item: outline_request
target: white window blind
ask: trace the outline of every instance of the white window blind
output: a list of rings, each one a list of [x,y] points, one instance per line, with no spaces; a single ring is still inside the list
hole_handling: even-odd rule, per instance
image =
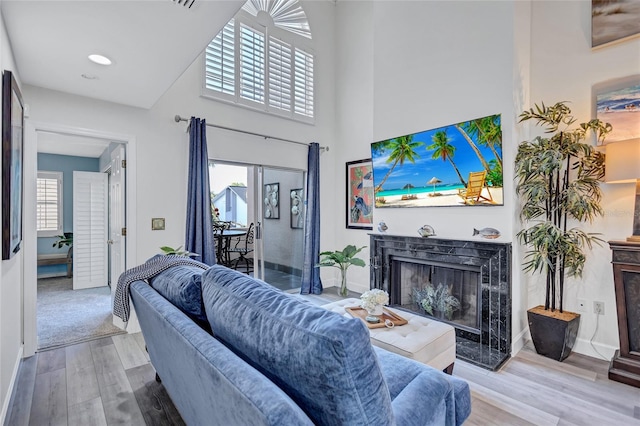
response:
[[[240,95],[242,98],[260,103],[264,103],[265,70],[265,42],[263,34],[245,25],[241,25],[240,30]]]
[[[277,14],[280,8],[269,9],[269,13],[276,13],[277,16],[272,15],[276,29],[262,26],[254,19],[259,7],[255,4],[250,9],[251,16],[242,11],[223,28],[205,50],[204,89],[203,95],[232,102],[252,108],[306,122],[312,122],[314,115],[314,57],[307,47],[311,38],[305,16],[300,6],[291,1],[291,7],[296,6],[295,13],[299,32],[288,27],[290,23],[286,16]],[[268,1],[259,5],[264,8],[273,3]]]
[[[218,34],[211,43],[207,46],[205,58],[206,63],[205,70],[206,87],[226,94],[235,95],[235,21],[233,18]]]
[[[62,194],[63,172],[38,172],[37,185],[37,195],[36,216],[38,236],[43,237],[60,235],[63,233],[62,226],[63,217],[62,198]]]
[[[295,113],[309,117],[313,117],[314,100],[313,79],[313,56],[310,54],[299,49],[295,49],[295,71],[294,75],[295,87],[295,105],[294,109]]]
[[[291,69],[292,65],[291,54],[291,45],[270,36],[269,47],[269,105],[276,108],[286,111],[291,111],[291,98],[292,94],[291,85],[291,78],[292,74]]]

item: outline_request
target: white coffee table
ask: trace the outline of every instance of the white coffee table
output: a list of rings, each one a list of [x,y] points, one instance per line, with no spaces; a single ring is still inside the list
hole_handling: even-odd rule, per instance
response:
[[[408,321],[405,325],[388,328],[384,327],[369,329],[372,344],[411,359],[415,360],[451,374],[456,356],[456,350],[455,329],[451,325],[418,315],[395,309],[387,308]],[[349,298],[323,305],[323,308],[351,317],[349,313],[345,311],[345,307],[354,307],[360,305],[360,299]]]

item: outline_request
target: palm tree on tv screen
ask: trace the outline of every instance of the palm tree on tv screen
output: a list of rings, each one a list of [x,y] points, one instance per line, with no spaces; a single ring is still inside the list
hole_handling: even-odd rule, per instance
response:
[[[407,135],[385,141],[381,144],[384,150],[390,150],[391,152],[386,161],[388,163],[393,163],[391,167],[377,187],[375,188],[375,192],[381,191],[384,184],[394,169],[398,164],[403,165],[405,161],[410,161],[411,163],[415,163],[415,159],[421,157],[414,151],[425,143],[412,140],[414,135]]]
[[[502,169],[502,158],[496,147],[501,150],[502,146],[502,135],[499,115],[493,115],[470,121],[464,124],[462,128],[473,137],[476,137],[479,144],[488,147],[494,155],[498,164]]]
[[[471,138],[465,128],[469,128],[469,124],[473,122],[467,122],[465,123],[455,124],[455,127],[462,135],[467,141],[470,146],[477,156],[483,167],[488,172],[490,171],[490,167],[482,154],[475,143]]]
[[[460,180],[462,184],[466,187],[467,184],[453,160],[455,153],[456,147],[450,144],[450,138],[447,136],[446,131],[437,131],[432,137],[432,144],[426,148],[429,151],[433,151],[432,158],[436,159],[440,158],[444,161],[449,160]]]

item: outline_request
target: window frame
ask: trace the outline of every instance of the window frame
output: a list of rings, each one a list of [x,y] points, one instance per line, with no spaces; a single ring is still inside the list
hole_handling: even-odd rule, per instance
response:
[[[38,229],[39,225],[36,216],[36,223],[37,237],[55,237],[63,234],[64,208],[63,191],[64,173],[60,171],[46,171],[40,170],[37,172],[36,191],[36,209],[38,209],[42,203],[38,199],[38,181],[42,179],[49,179],[57,181],[57,193],[58,197],[57,206],[57,222],[58,228],[55,230],[44,230]],[[37,217],[37,210],[36,215]]]
[[[315,90],[316,84],[315,62],[316,56],[312,46],[312,40],[302,36],[271,25],[266,27],[259,24],[254,16],[241,9],[234,17],[234,56],[235,67],[234,95],[208,88],[206,75],[207,67],[207,49],[202,53],[201,96],[205,98],[224,102],[255,111],[308,124],[315,124],[316,102]],[[264,38],[264,102],[258,102],[243,98],[240,93],[240,30],[243,25],[262,34]],[[284,110],[278,107],[270,105],[269,83],[270,79],[269,65],[270,57],[269,47],[271,38],[275,38],[279,42],[289,45],[291,52],[291,62],[292,66],[289,77],[291,81],[291,104],[289,110]],[[295,92],[295,58],[296,50],[299,50],[310,56],[313,62],[313,77],[311,81],[311,89],[313,102],[312,115],[308,116],[296,112]]]

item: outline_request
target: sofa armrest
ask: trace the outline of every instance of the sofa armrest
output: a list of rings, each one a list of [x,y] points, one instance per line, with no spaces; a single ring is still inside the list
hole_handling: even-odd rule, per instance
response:
[[[453,389],[450,383],[444,377],[424,371],[412,379],[402,390],[392,402],[392,406],[397,425],[402,426],[455,425],[455,415]]]
[[[469,415],[471,410],[470,392],[468,385],[464,380],[444,373],[431,367],[374,346],[384,378],[389,388],[394,413],[398,426],[429,425],[461,425]]]

